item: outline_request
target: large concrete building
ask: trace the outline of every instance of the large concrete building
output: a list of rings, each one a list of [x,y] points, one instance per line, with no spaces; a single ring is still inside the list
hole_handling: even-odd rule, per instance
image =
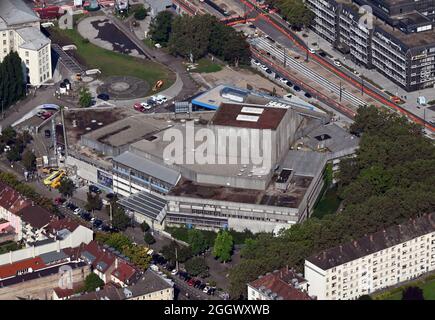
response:
[[[433,18],[435,10],[434,1],[419,1],[417,6],[415,1],[409,0],[402,1],[394,0],[381,1],[371,0],[306,0],[309,6],[315,14],[313,27],[314,31],[344,53],[349,53],[352,60],[370,69],[374,68],[407,91],[414,91],[426,88],[432,88],[435,84],[435,32],[433,26]],[[361,6],[369,6],[373,12],[373,18],[363,10]]]
[[[23,64],[23,72],[25,71],[27,83],[33,86],[38,86],[52,79],[51,48],[51,40],[44,35],[40,30],[40,18],[21,0],[2,0],[0,3],[0,62],[11,52],[17,52],[21,59]]]
[[[242,231],[246,228],[254,232],[277,232],[309,217],[323,187],[325,166],[327,162],[353,153],[359,144],[357,139],[330,121],[330,116],[321,110],[308,104],[295,104],[291,101],[232,87],[219,86],[193,99],[197,107],[209,109],[216,105],[217,111],[203,111],[190,114],[163,115],[159,114],[128,117],[84,133],[80,139],[81,143],[70,153],[66,163],[75,166],[78,174],[87,180],[109,188],[121,196],[120,204],[125,207],[138,223],[145,221],[155,229],[163,229],[167,226],[192,226],[213,230],[227,228]],[[111,182],[104,185],[98,175],[103,170],[94,159],[85,161],[83,154],[97,154],[104,158],[98,163],[111,162],[111,177],[104,180]]]
[[[435,212],[396,226],[375,233],[356,240],[318,253],[305,260],[305,277],[309,283],[308,293],[320,300],[343,300],[354,299],[403,282],[411,280],[435,269]]]

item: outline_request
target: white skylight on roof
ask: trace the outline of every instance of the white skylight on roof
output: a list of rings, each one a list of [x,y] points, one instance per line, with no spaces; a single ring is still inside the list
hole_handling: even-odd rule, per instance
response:
[[[263,108],[244,107],[241,110],[242,113],[258,114],[262,114],[264,110]]]
[[[242,114],[239,114],[236,119],[236,120],[241,121],[257,122],[259,118],[259,116],[255,116]]]

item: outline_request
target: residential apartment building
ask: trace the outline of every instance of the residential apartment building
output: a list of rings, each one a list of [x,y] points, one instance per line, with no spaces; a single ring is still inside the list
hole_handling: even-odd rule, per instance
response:
[[[389,228],[316,254],[305,260],[305,277],[309,283],[308,290],[309,295],[321,300],[343,300],[356,299],[362,295],[369,294],[400,283],[411,280],[435,269],[435,212]]]
[[[311,300],[311,297],[307,293],[307,281],[302,276],[302,274],[298,274],[293,270],[286,267],[280,269],[259,277],[248,284],[248,300]]]
[[[370,69],[374,68],[407,91],[414,91],[435,86],[435,35],[432,18],[435,11],[434,2],[425,1],[425,6],[415,6],[414,1],[401,1],[389,0],[380,2],[372,0],[306,0],[309,6],[315,14],[313,28],[316,33],[344,53],[349,53],[353,61]],[[364,5],[369,5],[373,10],[373,19],[365,19],[369,16],[359,8]]]
[[[46,82],[52,78],[51,51],[51,40],[44,35],[40,30],[40,19],[27,5],[23,0],[2,0],[0,3],[0,62],[11,52],[17,52],[23,62],[23,66],[27,79],[27,83],[33,86],[38,86]]]

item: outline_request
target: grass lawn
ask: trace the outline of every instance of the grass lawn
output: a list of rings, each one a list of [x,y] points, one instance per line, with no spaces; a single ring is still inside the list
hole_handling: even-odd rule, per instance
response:
[[[405,286],[398,288],[392,290],[378,295],[374,294],[374,299],[381,300],[401,300],[402,296],[402,290],[409,286],[417,286],[423,289],[423,293],[425,300],[435,300],[435,277],[431,276],[424,280],[417,281],[415,282],[409,283]]]
[[[172,85],[175,80],[175,75],[163,65],[151,61],[133,57],[101,48],[85,40],[75,29],[71,30],[61,30],[53,27],[50,31],[50,37],[61,43],[74,43],[77,47],[77,51],[75,55],[79,62],[84,64],[90,68],[97,68],[101,70],[103,76],[133,76],[141,79],[149,83],[151,89],[158,80],[163,80],[164,84],[161,90],[165,89]]]
[[[197,61],[198,65],[195,69],[190,70],[192,71],[190,72],[205,73],[211,73],[220,71],[223,68],[218,64],[217,63],[210,61],[212,60],[205,58],[203,58]]]
[[[326,215],[329,214],[335,214],[341,202],[337,195],[337,187],[332,187],[334,188],[329,188],[323,195],[319,202],[316,205],[313,212],[312,217],[315,217],[320,219]]]

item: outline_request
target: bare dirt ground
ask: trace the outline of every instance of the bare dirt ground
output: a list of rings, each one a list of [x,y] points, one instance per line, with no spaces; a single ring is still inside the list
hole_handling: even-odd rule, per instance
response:
[[[204,73],[200,74],[200,79],[196,79],[199,81],[204,80],[208,85],[215,86],[222,84],[230,85],[242,88],[251,88],[256,91],[259,91],[268,93],[272,93],[274,87],[276,91],[276,94],[282,96],[289,92],[285,90],[278,85],[254,72],[247,69],[238,69],[236,70],[232,68],[226,67],[221,70],[222,71],[211,73]]]

